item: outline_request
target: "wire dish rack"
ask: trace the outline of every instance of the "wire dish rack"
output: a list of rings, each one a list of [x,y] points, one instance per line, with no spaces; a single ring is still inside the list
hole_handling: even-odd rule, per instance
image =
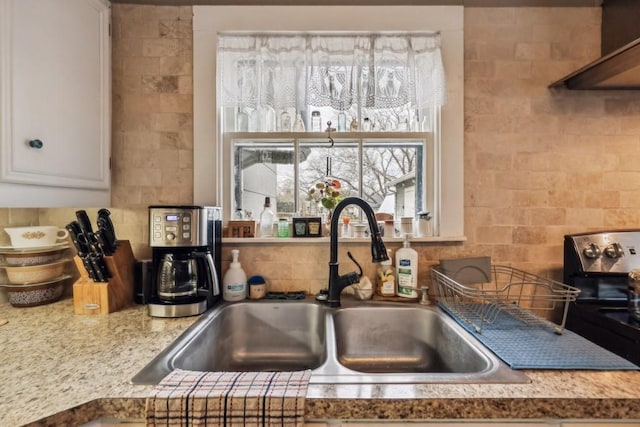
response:
[[[546,325],[553,329],[555,333],[562,334],[565,326],[569,302],[574,301],[581,290],[574,287],[510,267],[498,265],[491,265],[491,281],[462,285],[447,275],[437,266],[431,268],[432,279],[439,292],[438,302],[445,308],[475,329],[480,334],[484,325],[493,323],[500,312],[505,312],[527,324]],[[559,324],[546,319],[545,315],[557,315],[562,313]]]

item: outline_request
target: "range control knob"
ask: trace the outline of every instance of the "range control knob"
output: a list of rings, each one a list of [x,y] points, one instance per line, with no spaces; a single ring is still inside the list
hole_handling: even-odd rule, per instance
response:
[[[176,239],[176,235],[174,233],[170,232],[166,234],[166,240],[171,241],[175,240]]]
[[[591,242],[588,246],[583,249],[583,253],[587,258],[592,259],[596,259],[601,257],[602,256],[602,252],[600,248],[597,244]]]
[[[614,258],[620,258],[624,256],[624,252],[622,246],[618,243],[613,243],[611,244],[605,248],[604,252],[607,257]]]

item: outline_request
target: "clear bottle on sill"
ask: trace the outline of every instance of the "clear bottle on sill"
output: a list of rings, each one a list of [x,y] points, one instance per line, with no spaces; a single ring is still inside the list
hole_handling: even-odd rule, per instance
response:
[[[363,121],[362,127],[362,131],[365,132],[370,132],[372,129],[372,124],[369,118],[367,117],[365,117]]]
[[[320,132],[322,131],[321,126],[321,117],[320,112],[316,110],[312,112],[311,117],[311,131],[314,132]]]
[[[338,120],[337,131],[340,132],[345,132],[346,130],[346,119],[347,121],[346,115],[344,111],[340,111],[338,115]]]
[[[300,113],[297,113],[293,126],[293,132],[305,132],[305,127],[304,122]]]
[[[268,106],[262,106],[261,109],[261,127],[260,131],[267,132],[276,132],[276,112],[272,107]]]
[[[355,117],[351,119],[350,126],[350,131],[353,132],[357,132],[358,130],[358,123]]]
[[[249,132],[257,132],[261,131],[261,116],[259,108],[256,108],[250,113],[249,118]]]
[[[273,211],[271,209],[270,197],[265,197],[264,209],[260,215],[260,237],[273,237],[274,215]]]
[[[246,112],[242,111],[242,109],[238,108],[236,116],[236,131],[239,132],[247,132],[248,130],[248,126],[249,118]]]
[[[342,219],[343,222],[341,232],[341,237],[346,238],[350,238],[351,236],[350,217],[346,216],[345,215]]]
[[[291,116],[287,110],[285,110],[281,113],[280,122],[280,127],[281,132],[291,132],[292,128],[292,125]]]

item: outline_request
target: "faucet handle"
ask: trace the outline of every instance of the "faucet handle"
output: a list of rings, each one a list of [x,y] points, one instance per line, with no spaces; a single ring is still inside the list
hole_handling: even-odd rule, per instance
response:
[[[363,276],[363,270],[361,266],[356,260],[353,256],[349,250],[347,253],[347,254],[350,259],[355,263],[359,270],[358,276],[359,278]]]
[[[341,276],[339,276],[339,280],[342,288],[343,289],[348,286],[353,285],[360,282],[360,277],[362,276],[358,276],[358,274],[354,272],[350,272],[345,274]]]

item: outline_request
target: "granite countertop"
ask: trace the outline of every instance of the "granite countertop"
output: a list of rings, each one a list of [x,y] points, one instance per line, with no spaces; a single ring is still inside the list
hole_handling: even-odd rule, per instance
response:
[[[148,317],[145,306],[136,306],[106,315],[75,315],[71,298],[56,303],[34,308],[15,308],[7,304],[0,304],[0,319],[9,320],[0,330],[0,426],[14,426],[32,423],[36,425],[76,425],[102,417],[143,419],[145,398],[152,386],[131,386],[129,379],[198,318],[161,319]],[[531,418],[546,419],[569,418],[601,418],[640,419],[640,372],[618,371],[601,372],[583,371],[524,371],[533,380],[528,384],[492,384],[332,385],[310,384],[306,401],[307,419],[368,419]]]

